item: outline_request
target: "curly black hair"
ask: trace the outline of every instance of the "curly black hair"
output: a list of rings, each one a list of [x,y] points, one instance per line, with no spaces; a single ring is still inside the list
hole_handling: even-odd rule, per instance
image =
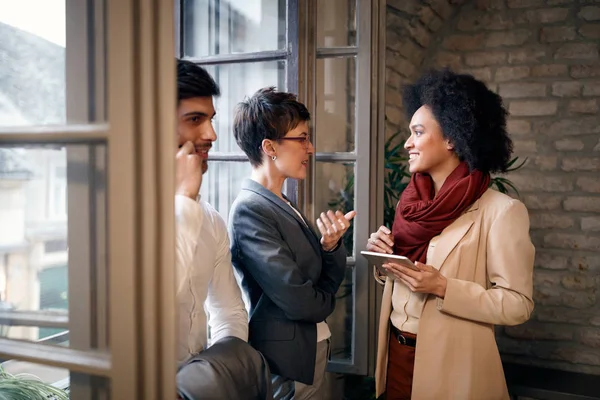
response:
[[[423,105],[428,106],[442,129],[444,137],[452,143],[455,151],[461,161],[466,161],[471,170],[476,169],[486,173],[506,172],[513,149],[513,144],[506,130],[506,121],[508,114],[499,95],[488,89],[484,83],[467,74],[457,74],[446,68],[442,70],[431,70],[422,75],[414,84],[404,85],[402,94],[404,110],[409,119]]]

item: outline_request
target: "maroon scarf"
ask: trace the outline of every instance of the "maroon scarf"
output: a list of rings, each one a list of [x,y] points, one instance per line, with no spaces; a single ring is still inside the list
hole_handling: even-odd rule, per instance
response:
[[[427,250],[431,239],[438,235],[476,201],[488,188],[490,176],[477,170],[469,172],[469,167],[464,161],[448,176],[435,199],[433,181],[429,175],[417,173],[412,175],[410,182],[402,194],[396,210],[392,231],[394,239],[394,253],[406,257],[415,262],[426,263]]]

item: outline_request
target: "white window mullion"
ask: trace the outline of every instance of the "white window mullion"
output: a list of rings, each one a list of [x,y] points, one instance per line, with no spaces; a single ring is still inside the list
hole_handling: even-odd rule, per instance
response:
[[[11,339],[0,338],[0,358],[5,359],[16,359],[60,368],[64,368],[81,373],[86,374],[104,377],[111,377],[111,358],[109,354],[93,351],[88,351],[78,350],[66,347],[56,346],[50,346],[38,343]]]
[[[9,127],[4,127],[0,126],[0,145],[13,145],[34,144],[38,145],[47,144],[52,144],[56,145],[65,144],[83,144],[99,142],[104,142],[108,136],[108,125],[103,123],[95,124],[78,124],[62,126],[53,126],[49,125],[43,126]]]
[[[109,319],[109,340],[112,362],[111,398],[133,399],[138,397],[139,372],[138,347],[137,339],[139,335],[138,319],[136,305],[139,282],[136,275],[138,246],[136,235],[137,221],[135,197],[136,186],[136,160],[139,149],[135,148],[135,131],[134,116],[136,111],[134,101],[135,64],[134,21],[134,0],[107,0],[107,46],[108,56],[107,69],[108,113],[110,124],[108,147],[108,210]]]
[[[69,339],[70,346],[76,349],[107,351],[107,335],[102,336],[106,321],[98,318],[107,314],[107,303],[102,284],[106,282],[106,260],[98,257],[104,250],[102,236],[105,232],[106,218],[106,202],[101,200],[106,197],[105,180],[99,179],[98,165],[103,166],[105,162],[101,157],[106,154],[97,148],[105,148],[106,135],[99,146],[88,144],[84,146],[70,145],[66,147],[67,169],[67,189],[69,261],[68,275],[69,311],[70,326]],[[102,84],[105,71],[102,61],[105,57],[103,44],[104,32],[103,26],[96,20],[103,21],[102,0],[87,2],[76,0],[66,0],[66,87],[67,121],[71,123],[104,122],[104,102],[105,88],[97,84],[98,79]],[[95,398],[102,399],[102,385],[96,385],[93,376],[70,371],[70,395],[74,398],[88,399]]]
[[[174,198],[175,110],[176,106],[175,91],[174,13],[173,2],[169,0],[108,0],[108,81],[110,130],[108,144],[108,192],[109,228],[109,336],[113,372],[111,384],[111,398],[164,399],[174,397],[176,364],[175,347],[174,220]]]

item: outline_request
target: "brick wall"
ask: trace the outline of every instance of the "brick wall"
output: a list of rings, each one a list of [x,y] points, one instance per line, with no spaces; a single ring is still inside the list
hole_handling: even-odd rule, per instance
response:
[[[519,172],[510,174],[530,212],[532,237],[537,250],[534,279],[536,308],[532,320],[522,326],[498,328],[498,342],[504,357],[518,362],[552,366],[556,368],[600,374],[600,301],[597,291],[600,280],[600,33],[600,0],[507,0],[435,1],[388,0],[386,74],[386,131],[388,135],[400,129],[406,131],[406,122],[401,110],[400,85],[415,78],[423,68],[431,66],[449,66],[458,71],[468,72],[483,80],[503,97],[510,112],[509,130],[515,143],[515,155],[529,158],[527,165]]]

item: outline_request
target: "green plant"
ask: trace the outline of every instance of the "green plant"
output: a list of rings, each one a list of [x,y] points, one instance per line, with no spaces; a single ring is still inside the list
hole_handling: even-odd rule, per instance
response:
[[[519,197],[519,193],[517,189],[511,181],[505,178],[497,176],[491,178],[489,187],[494,188],[500,192],[506,194],[508,194],[510,187]],[[509,162],[508,166],[507,173],[515,171],[523,167],[528,159],[526,158],[518,164],[517,163],[519,157],[515,157]]]
[[[40,380],[38,377],[30,374],[24,374],[12,375],[5,371],[0,364],[0,400],[68,400],[69,396],[66,392]]]

